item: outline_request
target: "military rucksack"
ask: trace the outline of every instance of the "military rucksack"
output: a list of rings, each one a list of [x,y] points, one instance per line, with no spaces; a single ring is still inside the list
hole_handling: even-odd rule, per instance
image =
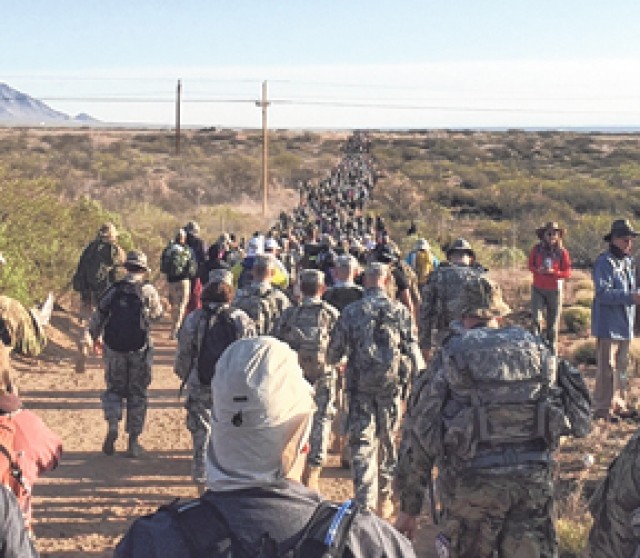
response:
[[[566,429],[565,417],[561,403],[552,397],[551,388],[553,359],[542,340],[519,326],[499,329],[479,328],[457,333],[448,338],[442,348],[444,374],[449,388],[448,402],[442,412],[444,453],[452,466],[482,468],[501,467],[543,459],[549,452],[542,451],[502,456],[502,449],[516,444],[541,450],[553,449]]]
[[[362,299],[364,291],[361,286],[355,285],[351,286],[330,287],[325,292],[322,298],[340,311],[344,310],[344,308],[353,302]]]
[[[327,302],[318,302],[309,304],[305,304],[286,310],[290,314],[282,319],[283,325],[279,332],[279,336],[285,341],[297,352],[300,365],[307,375],[320,372],[326,361],[326,352],[330,339],[331,329],[337,318],[337,312]],[[306,378],[311,381],[315,380],[314,376]]]
[[[160,508],[157,513],[168,512],[176,523],[192,558],[354,558],[353,552],[346,546],[350,527],[359,510],[358,504],[350,500],[339,506],[326,501],[321,502],[302,531],[302,537],[283,553],[278,552],[278,543],[267,532],[262,535],[260,549],[248,550],[230,528],[224,516],[208,497],[188,502],[176,501]],[[149,516],[137,520],[145,521]]]
[[[112,287],[115,291],[109,309],[109,313],[104,330],[104,343],[111,349],[118,352],[127,352],[140,351],[148,342],[149,325],[146,315],[145,304],[141,284],[128,281],[118,281]]]
[[[434,306],[430,311],[435,315],[435,323],[432,325],[437,329],[442,331],[447,329],[452,321],[460,318],[460,302],[459,297],[460,293],[464,292],[464,286],[467,282],[476,280],[481,275],[485,272],[479,268],[463,266],[442,264],[438,269],[437,272],[432,275],[425,288],[428,291],[432,285],[432,281],[434,281],[436,290],[435,295],[435,300],[431,300]],[[428,296],[425,292],[423,298]]]
[[[103,293],[109,285],[115,278],[115,268],[117,253],[117,247],[111,243],[105,241],[101,239],[96,239],[87,246],[82,253],[75,273],[72,279],[72,286],[75,291],[80,292],[85,292],[89,291],[97,293]]]
[[[229,309],[219,306],[214,309],[206,307],[202,310],[202,318],[198,329],[200,342],[199,346],[197,366],[199,380],[204,385],[210,385],[212,379],[215,372],[215,366],[221,355],[228,346],[239,338],[237,329]]]
[[[240,290],[232,305],[246,312],[249,317],[254,321],[257,335],[270,335],[274,326],[275,320],[279,313],[275,295],[275,290],[272,286],[264,292],[260,292],[256,287],[251,286],[246,289]]]
[[[354,378],[355,383],[354,388],[365,393],[378,393],[381,389],[399,386],[400,360],[402,349],[402,340],[397,310],[393,309],[394,302],[384,298],[372,298],[362,300],[362,310],[366,318],[360,326],[357,346],[355,347],[358,369]]]
[[[176,243],[171,243],[165,249],[162,254],[160,268],[161,272],[166,274],[169,280],[176,280],[194,277],[196,273],[196,263],[188,246],[183,245]]]

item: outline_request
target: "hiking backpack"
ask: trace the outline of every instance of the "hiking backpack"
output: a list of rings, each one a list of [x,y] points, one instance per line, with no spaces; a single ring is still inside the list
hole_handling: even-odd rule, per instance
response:
[[[260,549],[252,552],[247,550],[231,530],[224,516],[208,498],[183,503],[177,501],[159,508],[158,512],[168,512],[176,523],[192,558],[354,558],[353,552],[346,546],[350,527],[359,510],[358,505],[350,499],[340,506],[324,501],[319,504],[302,532],[302,536],[294,546],[283,553],[278,553],[278,543],[266,532],[262,537]],[[144,521],[148,516],[137,521]]]
[[[475,280],[485,272],[480,268],[443,264],[438,268],[437,272],[433,274],[425,287],[423,298],[428,298],[433,306],[429,313],[435,316],[434,328],[442,331],[447,330],[452,321],[460,318],[461,309],[460,304],[460,293],[464,292],[466,283]],[[429,295],[432,285],[432,281],[436,281],[434,285],[436,290]]]
[[[132,352],[141,350],[148,342],[149,323],[146,316],[145,305],[141,284],[128,281],[119,281],[112,286],[115,290],[109,308],[109,313],[104,330],[104,343],[111,349],[118,352]]]
[[[275,320],[279,313],[276,300],[274,288],[269,288],[263,293],[251,286],[239,292],[233,303],[233,306],[246,312],[249,317],[254,321],[257,335],[267,335],[271,334]]]
[[[210,385],[215,371],[215,367],[221,355],[228,346],[239,338],[237,329],[229,309],[219,305],[215,310],[205,307],[202,311],[202,316],[199,327],[200,336],[197,366],[199,380],[204,385]]]
[[[288,343],[297,353],[299,362],[306,375],[312,373],[319,373],[326,363],[326,352],[330,339],[331,329],[337,318],[338,313],[328,303],[320,302],[315,302],[310,304],[303,304],[287,311],[292,313],[283,320],[283,327],[281,331],[282,339]],[[313,381],[315,377],[307,377],[308,380]]]
[[[467,330],[449,337],[443,346],[443,368],[450,392],[442,413],[444,453],[451,466],[459,468],[497,468],[543,459],[556,445],[561,435],[566,433],[565,416],[562,405],[550,394],[550,386],[553,375],[551,355],[542,340],[520,327],[510,327],[501,329],[483,328]],[[545,451],[504,454],[504,462],[502,450],[516,444]]]
[[[251,285],[253,281],[253,273],[252,268],[243,266],[242,265],[242,270],[238,278],[238,288],[243,289]]]
[[[175,243],[171,243],[163,252],[161,258],[161,264],[160,268],[161,272],[166,274],[169,280],[178,280],[193,277],[196,273],[196,262],[188,246]]]
[[[357,356],[357,366],[354,389],[367,393],[377,393],[382,389],[399,385],[400,361],[402,342],[398,313],[394,307],[396,303],[385,298],[365,298],[361,304],[365,319],[359,324],[356,350]]]
[[[414,268],[417,278],[418,285],[421,286],[427,282],[428,277],[434,269],[432,254],[427,250],[416,250],[414,257]]]
[[[82,253],[75,273],[72,279],[72,286],[75,291],[80,292],[92,291],[90,292],[103,293],[115,277],[115,271],[114,267],[116,262],[117,249],[113,244],[104,241],[100,239],[96,239],[87,246]]]

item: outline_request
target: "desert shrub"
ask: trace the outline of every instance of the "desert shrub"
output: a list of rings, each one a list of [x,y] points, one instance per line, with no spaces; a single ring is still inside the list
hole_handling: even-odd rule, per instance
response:
[[[576,364],[581,364],[592,365],[596,364],[596,345],[594,340],[589,340],[579,344],[573,351],[573,359]]]
[[[573,305],[585,308],[590,308],[593,300],[594,294],[593,290],[580,289],[575,291],[573,295]]]
[[[496,267],[502,268],[517,267],[523,264],[527,259],[526,254],[518,248],[513,248],[505,246],[499,248],[491,254],[491,264]]]
[[[48,179],[30,180],[11,180],[0,170],[0,190],[2,194],[2,210],[4,214],[0,218],[0,250],[9,262],[0,273],[0,292],[16,298],[27,305],[43,298],[49,290],[59,292],[68,287],[82,249],[94,237],[101,224],[108,220],[118,223],[117,217],[105,211],[99,203],[85,199],[69,202],[60,197],[61,186]],[[121,244],[126,248],[131,246],[131,238],[126,233],[121,236]]]
[[[562,319],[568,331],[572,333],[579,334],[586,333],[590,325],[591,313],[590,309],[579,306],[572,306],[564,309],[562,313]]]
[[[586,513],[582,517],[562,518],[558,519],[556,523],[556,528],[558,543],[559,556],[562,558],[578,558],[582,556],[588,544],[588,537],[592,520],[590,514]]]

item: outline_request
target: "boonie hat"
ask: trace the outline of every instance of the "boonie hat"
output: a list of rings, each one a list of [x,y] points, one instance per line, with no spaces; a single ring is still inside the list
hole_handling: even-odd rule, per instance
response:
[[[506,316],[511,312],[511,308],[503,301],[501,289],[497,283],[485,277],[477,277],[465,283],[459,298],[459,314],[462,316],[467,316],[487,319]]]
[[[612,223],[610,232],[603,237],[603,241],[610,242],[613,237],[623,237],[628,236],[635,237],[639,235],[640,233],[636,232],[630,223],[628,219],[617,219]]]
[[[462,238],[457,238],[446,250],[446,254],[448,257],[451,252],[458,251],[467,253],[473,258],[475,258],[475,253],[471,247],[470,243],[466,239]]]
[[[126,259],[124,263],[124,267],[131,270],[144,271],[149,272],[150,270],[147,264],[147,259],[146,255],[142,252],[138,250],[133,250],[129,252],[128,251]]]

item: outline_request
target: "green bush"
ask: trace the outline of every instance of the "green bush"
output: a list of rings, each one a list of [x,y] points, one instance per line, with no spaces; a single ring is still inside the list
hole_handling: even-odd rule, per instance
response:
[[[594,296],[593,288],[589,290],[585,289],[581,289],[574,292],[573,299],[574,305],[579,306],[585,308],[591,308],[592,303]]]
[[[587,332],[590,325],[591,313],[590,309],[579,306],[574,306],[563,309],[562,318],[569,332],[577,334],[582,334]]]
[[[573,352],[573,359],[576,364],[595,365],[596,363],[596,345],[594,340],[590,340],[582,343],[575,348]]]
[[[562,558],[577,558],[582,557],[588,543],[588,537],[591,526],[591,519],[590,515],[586,514],[582,517],[578,518],[561,518],[557,520],[556,527],[559,555]]]

